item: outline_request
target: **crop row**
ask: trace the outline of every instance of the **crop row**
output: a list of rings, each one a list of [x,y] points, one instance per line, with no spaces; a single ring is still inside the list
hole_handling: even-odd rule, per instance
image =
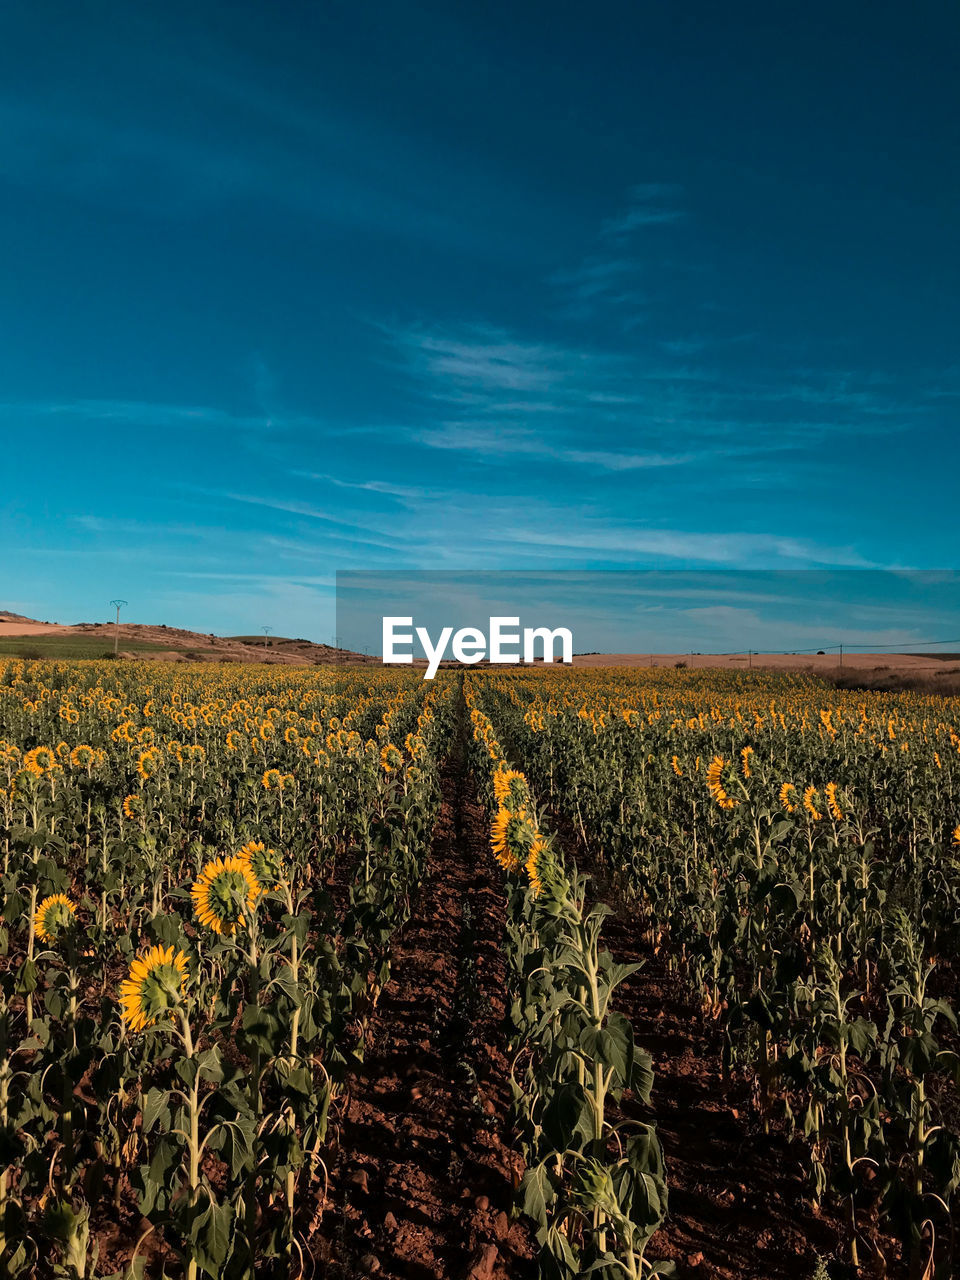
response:
[[[363,1053],[364,1027],[390,974],[390,939],[409,913],[440,802],[438,762],[448,747],[452,686],[387,675],[261,672],[221,667],[213,674],[134,666],[9,663],[0,667],[0,805],[3,899],[0,971],[0,1268],[6,1276],[114,1277],[296,1275],[302,1268],[309,1230],[324,1191],[329,1122],[351,1062]]]
[[[765,1124],[779,1115],[807,1142],[813,1197],[831,1196],[847,1207],[854,1264],[892,1232],[914,1276],[951,1276],[960,1261],[951,1235],[960,1178],[960,1060],[956,1035],[957,957],[960,938],[960,703],[915,695],[840,694],[803,677],[610,671],[559,677],[540,672],[489,675],[480,684],[476,702],[497,726],[498,737],[550,806],[619,880],[652,947],[667,955],[703,1012],[724,1029],[724,1070],[748,1069]]]

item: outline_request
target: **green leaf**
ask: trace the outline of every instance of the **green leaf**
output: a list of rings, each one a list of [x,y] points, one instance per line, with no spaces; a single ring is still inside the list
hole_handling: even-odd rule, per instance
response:
[[[556,1192],[544,1165],[541,1164],[525,1171],[519,1188],[523,1212],[544,1228],[548,1224],[549,1210],[556,1200]]]
[[[578,1083],[566,1082],[557,1087],[544,1112],[542,1122],[543,1134],[553,1151],[560,1152],[579,1145],[575,1140],[576,1133],[584,1134],[580,1124],[590,1108],[583,1088]]]
[[[169,1121],[168,1094],[159,1088],[151,1087],[144,1100],[142,1111],[143,1117],[143,1132],[148,1134],[162,1114],[167,1113],[167,1124]]]
[[[233,1205],[228,1202],[222,1204],[211,1203],[208,1213],[204,1217],[202,1229],[198,1233],[196,1244],[196,1255],[199,1266],[211,1276],[218,1276],[228,1259],[232,1250],[232,1242],[234,1215]]]

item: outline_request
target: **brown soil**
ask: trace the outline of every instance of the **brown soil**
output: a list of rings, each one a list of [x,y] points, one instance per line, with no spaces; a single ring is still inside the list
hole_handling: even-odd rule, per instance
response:
[[[350,1078],[329,1196],[313,1251],[337,1280],[373,1272],[393,1280],[520,1280],[533,1274],[534,1245],[529,1223],[513,1218],[514,1186],[522,1172],[519,1159],[509,1145],[510,1069],[503,1030],[506,965],[502,944],[505,897],[499,872],[487,848],[485,815],[466,779],[461,744],[443,771],[443,808],[412,919],[395,941],[391,976],[371,1020],[364,1063]]]

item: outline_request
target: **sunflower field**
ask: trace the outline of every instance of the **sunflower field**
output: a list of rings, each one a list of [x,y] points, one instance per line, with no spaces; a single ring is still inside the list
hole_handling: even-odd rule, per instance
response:
[[[449,1267],[420,1268],[437,1278],[470,1274],[640,1280],[653,1274],[705,1275],[672,1244],[671,1225],[691,1208],[669,1202],[671,1151],[658,1122],[655,1064],[626,1008],[654,957],[683,1002],[691,1028],[709,1029],[717,1083],[739,1080],[751,1099],[742,1132],[788,1143],[811,1211],[831,1218],[846,1274],[944,1280],[960,1270],[953,1225],[960,1198],[960,991],[960,702],[915,694],[843,693],[804,675],[702,671],[478,669],[425,681],[417,671],[0,660],[0,1277],[81,1280],[407,1275],[386,1246],[408,1230],[391,1208],[377,1238],[366,1170],[343,1176],[348,1103],[374,1044],[390,1044],[384,1016],[411,1018],[427,995],[397,989],[398,960],[439,875],[437,830],[463,863],[470,821],[480,829],[463,876],[491,890],[503,978],[483,976],[473,954],[428,956],[436,1002],[450,986],[456,1034],[470,1043],[470,1021],[496,996],[505,1101],[484,1111],[473,1065],[458,1057],[486,1143],[517,1157],[495,1236],[468,1231],[473,1263],[448,1240]],[[316,1246],[353,1176],[361,1207]],[[603,942],[611,916],[639,962],[622,964]],[[470,902],[452,936],[478,936]],[[451,1188],[448,1209],[455,1234],[466,1220]],[[507,1235],[528,1262],[506,1262]]]
[[[615,879],[652,951],[664,955],[702,1017],[723,1028],[722,1072],[747,1071],[764,1125],[784,1124],[806,1145],[812,1199],[833,1201],[847,1218],[850,1263],[886,1267],[901,1258],[911,1276],[954,1276],[960,1269],[960,1245],[953,1239],[960,1184],[960,1042],[957,1031],[960,924],[960,701],[919,695],[838,692],[808,677],[747,673],[607,670],[567,673],[518,671],[473,678],[476,705],[489,719],[508,758],[524,772],[538,801],[565,822],[572,844]]]
[[[117,1276],[299,1274],[303,1239],[324,1184],[328,1122],[350,1064],[363,1055],[365,1026],[390,975],[392,937],[408,916],[439,803],[437,763],[450,729],[451,687],[393,675],[223,667],[216,669],[13,662],[0,665],[0,827],[4,870],[0,978],[0,1265],[3,1275]],[[124,1261],[120,1271],[103,1268],[102,1243]]]

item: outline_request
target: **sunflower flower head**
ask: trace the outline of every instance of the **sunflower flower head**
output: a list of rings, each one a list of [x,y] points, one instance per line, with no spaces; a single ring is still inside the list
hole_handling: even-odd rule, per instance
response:
[[[52,772],[57,766],[57,758],[52,748],[41,746],[24,753],[22,764],[23,768],[36,776],[41,776]]]
[[[706,770],[707,787],[710,794],[721,809],[731,809],[736,808],[739,802],[728,795],[723,785],[722,776],[725,765],[725,761],[722,756],[716,755]]]
[[[400,768],[403,762],[403,758],[399,749],[394,744],[387,742],[380,751],[380,762],[382,767],[386,773],[390,773],[394,772]]]
[[[172,1015],[182,1001],[187,970],[186,956],[180,951],[175,951],[173,946],[165,947],[159,945],[151,948],[132,962],[128,977],[120,985],[120,1001],[123,1018],[132,1031],[141,1031]]]
[[[255,841],[251,840],[241,847],[236,856],[248,865],[261,889],[274,886],[283,878],[283,861],[275,850],[267,848],[263,841]]]
[[[816,808],[816,803],[818,796],[815,786],[812,784],[805,788],[803,796],[803,806],[813,821],[819,821],[822,817],[822,812]]]
[[[205,866],[191,890],[198,921],[218,934],[229,936],[245,924],[261,890],[248,859],[235,855],[217,859]]]
[[[501,767],[493,773],[493,785],[494,795],[500,807],[515,813],[526,807],[530,799],[529,789],[525,775],[517,770]]]
[[[159,753],[157,748],[153,747],[149,747],[139,754],[137,765],[137,772],[141,779],[146,781],[156,773],[159,763]]]
[[[491,830],[491,846],[496,859],[505,870],[515,873],[523,866],[527,858],[529,849],[536,836],[535,830],[526,810],[522,808],[514,812],[501,806],[493,820]]]
[[[789,813],[795,812],[796,806],[794,802],[797,796],[796,789],[791,782],[784,782],[780,789],[779,798],[781,806]]]
[[[46,897],[38,906],[34,917],[36,934],[44,942],[55,942],[60,935],[76,924],[76,908],[64,894],[60,893]]]
[[[546,870],[546,856],[549,850],[548,842],[542,834],[538,832],[531,843],[528,857],[525,866],[529,881],[531,894],[536,898],[543,892],[544,884],[543,877]]]
[[[831,815],[835,821],[843,821],[844,815],[838,800],[838,784],[835,782],[831,782],[826,785],[825,790],[827,805]]]

